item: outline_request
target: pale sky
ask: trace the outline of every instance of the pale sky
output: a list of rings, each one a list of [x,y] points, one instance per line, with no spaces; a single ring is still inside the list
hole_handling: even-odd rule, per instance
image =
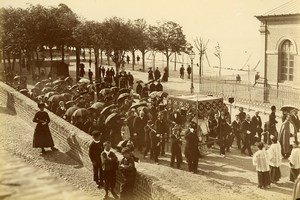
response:
[[[241,68],[245,63],[248,57],[252,55],[248,63],[253,68],[260,58],[261,44],[260,34],[258,30],[260,23],[254,16],[262,14],[278,6],[288,2],[288,0],[185,0],[181,1],[177,0],[150,0],[146,1],[140,0],[0,0],[1,7],[5,7],[9,6],[27,8],[27,3],[36,4],[57,6],[60,2],[67,5],[76,13],[81,17],[87,20],[92,20],[101,21],[106,18],[113,16],[129,19],[143,18],[150,24],[154,24],[159,20],[171,20],[181,25],[188,41],[194,46],[193,38],[198,37],[202,37],[210,40],[208,47],[208,56],[212,65],[218,65],[218,61],[213,54],[217,42],[219,42],[222,50],[222,62],[224,67]]]

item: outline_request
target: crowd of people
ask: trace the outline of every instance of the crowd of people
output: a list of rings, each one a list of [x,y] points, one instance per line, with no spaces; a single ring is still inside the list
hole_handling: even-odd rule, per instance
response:
[[[207,117],[207,132],[202,127],[188,117],[183,108],[179,108],[171,110],[164,104],[164,99],[168,95],[164,91],[157,71],[148,70],[148,82],[144,83],[140,80],[136,81],[137,85],[134,91],[133,87],[134,79],[130,73],[123,70],[116,76],[113,69],[105,69],[103,65],[100,76],[103,77],[103,81],[94,83],[92,78],[87,79],[83,78],[74,85],[71,77],[55,80],[45,79],[37,82],[34,88],[27,95],[38,103],[42,113],[38,112],[33,121],[38,123],[36,131],[38,133],[40,128],[48,124],[50,120],[48,115],[44,114],[44,106],[61,117],[92,136],[93,141],[90,147],[90,157],[93,164],[94,180],[99,186],[105,184],[106,195],[110,189],[114,196],[115,176],[117,169],[123,174],[124,181],[122,185],[121,196],[132,196],[136,170],[133,162],[138,160],[133,153],[134,149],[138,150],[146,160],[148,156],[154,163],[159,164],[159,156],[164,156],[166,143],[170,141],[170,166],[180,168],[183,161],[182,155],[185,155],[190,172],[197,173],[198,167],[198,161],[201,155],[198,147],[204,143],[209,149],[218,144],[221,157],[225,157],[226,152],[230,152],[235,141],[237,147],[244,155],[247,149],[248,156],[253,156],[253,163],[256,167],[258,173],[259,187],[269,187],[270,182],[276,183],[280,177],[281,158],[289,158],[291,169],[291,181],[295,180],[299,174],[300,168],[300,152],[297,134],[300,125],[297,108],[285,113],[282,125],[278,132],[276,128],[276,107],[272,106],[269,121],[263,124],[258,110],[252,117],[241,108],[233,121],[226,106],[218,112],[212,112]],[[49,131],[50,136],[47,144],[37,144],[39,135],[35,133],[34,147],[42,148],[42,153],[46,153],[43,147],[50,147],[56,151]],[[124,157],[120,162],[110,147],[120,150]],[[252,151],[253,145],[257,145],[259,150],[253,155]],[[292,135],[294,139],[294,144],[289,143]],[[182,154],[182,147],[184,143],[184,150]]]

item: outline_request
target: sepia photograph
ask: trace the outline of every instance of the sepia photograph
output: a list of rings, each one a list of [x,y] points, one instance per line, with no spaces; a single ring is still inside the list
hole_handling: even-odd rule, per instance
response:
[[[208,200],[300,200],[300,0],[108,0],[0,0],[0,200]]]

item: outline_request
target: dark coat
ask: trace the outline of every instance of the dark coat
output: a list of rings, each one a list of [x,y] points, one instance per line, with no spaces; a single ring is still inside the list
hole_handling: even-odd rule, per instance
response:
[[[300,127],[300,121],[298,116],[293,114],[291,116],[291,121],[293,124],[297,132],[299,131]]]
[[[169,119],[179,125],[181,125],[183,120],[182,117],[182,116],[179,112],[175,111],[176,112],[171,113]],[[175,114],[177,114],[176,118],[175,115]]]
[[[132,157],[129,157],[128,159],[124,157],[120,162],[119,169],[125,182],[128,181],[134,181],[135,179],[136,174],[136,170],[134,160]]]
[[[245,141],[247,135],[251,135],[252,134],[247,132],[250,131],[251,133],[251,126],[250,122],[249,122],[245,120],[241,123],[241,132],[242,140]]]
[[[157,69],[154,71],[154,75],[155,79],[156,80],[160,79],[161,75],[160,71]]]
[[[158,83],[156,86],[156,91],[163,91],[163,87],[161,83]]]
[[[200,156],[200,153],[198,148],[199,140],[199,139],[196,133],[196,130],[193,131],[195,132],[192,132],[188,129],[185,134],[186,143],[184,153],[187,159],[190,160],[198,160]]]
[[[44,111],[38,111],[35,115],[32,121],[37,123],[34,133],[33,140],[33,147],[36,148],[53,147],[54,145],[54,144],[50,131],[48,124],[50,121],[50,119],[48,113]],[[41,123],[46,122],[45,126]]]
[[[154,91],[156,91],[156,86],[153,82],[152,84],[151,82],[150,86],[149,90],[150,88],[150,93]]]
[[[116,171],[118,168],[118,160],[116,155],[112,151],[107,155],[105,151],[102,151],[101,156],[102,167],[103,171]]]
[[[256,132],[260,132],[261,134],[262,130],[262,121],[260,116],[258,116],[258,118],[255,116],[254,115],[251,119],[251,123],[250,121],[252,131],[254,135]]]
[[[143,89],[142,85],[138,84],[136,87],[136,93],[142,96],[142,89]]]
[[[101,154],[103,150],[103,143],[100,141],[97,143],[94,141],[93,140],[89,147],[89,156],[91,161],[94,166],[102,166],[101,158]]]

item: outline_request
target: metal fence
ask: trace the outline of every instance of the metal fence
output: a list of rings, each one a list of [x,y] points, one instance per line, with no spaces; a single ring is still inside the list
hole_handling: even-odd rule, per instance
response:
[[[278,88],[269,86],[266,90],[262,84],[253,85],[243,84],[239,83],[213,80],[208,79],[204,79],[201,84],[199,84],[200,90],[199,88],[200,93],[222,97],[225,99],[230,97],[234,97],[237,102],[246,104],[253,107],[261,107],[270,108],[270,106],[274,105],[279,108],[284,105],[292,105],[300,109],[300,91],[295,89],[287,88]]]

